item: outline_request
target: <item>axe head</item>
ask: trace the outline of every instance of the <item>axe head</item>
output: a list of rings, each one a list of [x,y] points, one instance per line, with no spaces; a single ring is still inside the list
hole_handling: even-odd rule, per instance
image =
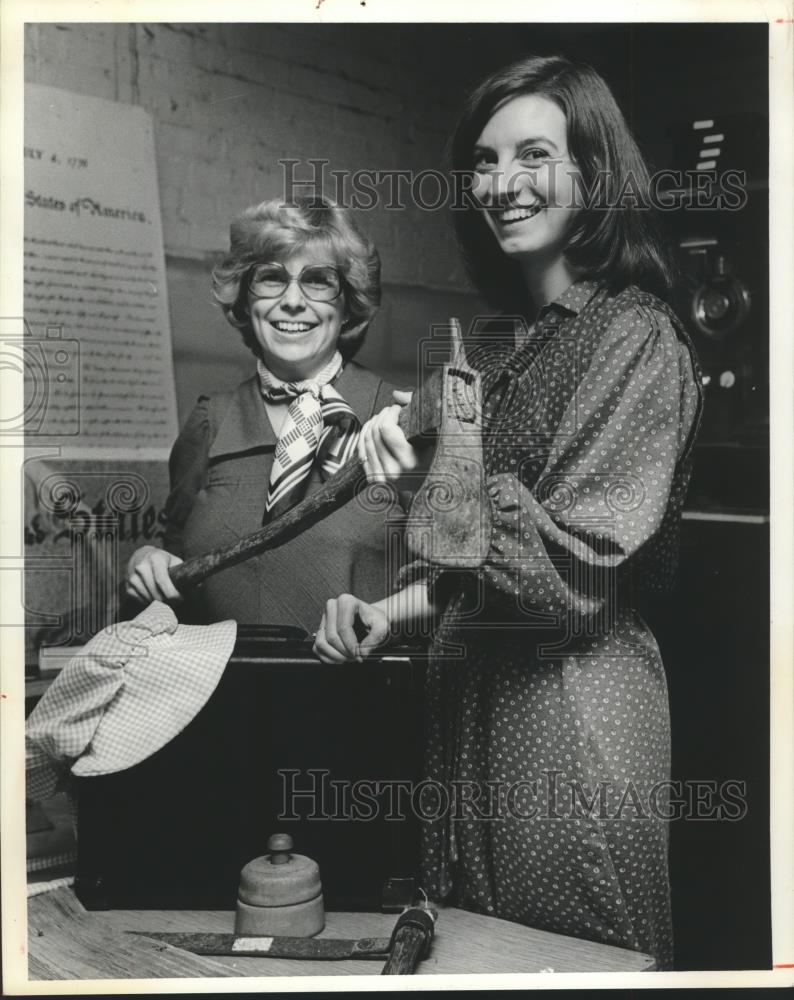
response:
[[[429,375],[400,415],[400,426],[412,443],[424,443],[435,437],[435,451],[429,471],[412,502],[406,530],[406,542],[413,555],[434,564],[451,568],[470,569],[482,565],[490,548],[492,521],[490,499],[487,492],[482,445],[482,393],[480,376],[466,361],[458,320],[451,320],[452,360]]]
[[[459,320],[452,318],[448,328],[449,332],[451,353],[450,361],[441,366],[435,368],[426,375],[421,384],[413,393],[410,403],[400,413],[399,424],[407,439],[413,443],[428,443],[444,430],[453,431],[452,427],[445,427],[445,398],[448,407],[451,398],[461,402],[466,398],[472,400],[475,395],[474,390],[466,392],[464,387],[479,384],[479,375],[467,364]]]
[[[442,418],[443,389],[446,367],[439,369],[432,371],[419,387],[413,393],[410,403],[403,408],[399,417],[399,424],[407,439],[413,444],[424,444],[432,442],[441,430]]]

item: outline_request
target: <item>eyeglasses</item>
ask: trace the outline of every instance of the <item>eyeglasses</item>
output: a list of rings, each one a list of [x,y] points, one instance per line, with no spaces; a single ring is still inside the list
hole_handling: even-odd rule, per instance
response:
[[[272,263],[257,265],[252,271],[248,283],[249,292],[256,298],[277,298],[284,294],[292,282],[297,282],[302,294],[308,299],[314,301],[333,301],[341,294],[342,280],[338,269],[329,265],[306,265],[297,276],[291,276],[283,265]]]

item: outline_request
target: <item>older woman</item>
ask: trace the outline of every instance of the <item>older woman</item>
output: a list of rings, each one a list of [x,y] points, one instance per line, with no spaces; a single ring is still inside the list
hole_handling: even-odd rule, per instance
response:
[[[537,57],[511,65],[489,77],[471,95],[453,139],[453,168],[472,174],[475,204],[455,217],[471,277],[500,312],[526,317],[527,323],[496,323],[469,360],[481,369],[484,388],[484,445],[487,498],[493,522],[490,549],[479,572],[431,565],[425,577],[373,605],[349,594],[330,600],[315,644],[319,656],[332,663],[360,656],[383,640],[396,622],[436,613],[438,622],[428,682],[427,774],[446,797],[429,803],[424,843],[424,886],[430,895],[491,915],[650,953],[661,969],[671,967],[672,945],[667,850],[670,731],[665,674],[656,642],[638,609],[649,594],[669,587],[676,560],[677,531],[701,400],[696,362],[680,322],[658,296],[669,288],[673,270],[647,210],[649,177],[641,155],[606,84],[592,69],[558,57]],[[365,425],[359,446],[373,479],[398,479],[424,459],[401,435],[395,405]],[[361,643],[352,626],[358,617],[370,633]]]
[[[345,211],[324,201],[297,200],[288,206],[274,200],[250,207],[232,222],[230,251],[213,272],[213,297],[256,358],[256,373],[234,390],[200,398],[174,446],[170,462],[171,493],[168,500],[164,550],[147,545],[134,553],[127,568],[126,593],[142,601],[175,599],[179,596],[167,573],[171,565],[249,534],[311,492],[354,453],[361,424],[391,400],[391,387],[352,360],[380,303],[379,255]],[[376,598],[387,585],[384,515],[353,502],[285,545],[209,578],[190,599],[189,617],[206,622],[230,617],[245,623],[282,623],[314,630],[329,593],[351,590]]]

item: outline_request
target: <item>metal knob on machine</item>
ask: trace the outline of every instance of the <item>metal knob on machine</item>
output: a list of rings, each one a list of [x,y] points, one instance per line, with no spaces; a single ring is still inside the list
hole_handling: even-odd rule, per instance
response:
[[[286,834],[274,834],[269,838],[267,846],[269,853],[246,864],[241,873],[236,912],[235,931],[236,935],[312,937],[324,928],[324,910],[319,868],[316,862],[306,856],[291,853],[293,846],[292,838]]]
[[[691,259],[699,258],[699,271],[691,291],[690,316],[695,329],[710,345],[719,346],[741,332],[750,313],[752,302],[750,293],[744,282],[734,275],[724,254],[715,252],[713,247],[697,246],[695,241],[688,241],[687,245]]]

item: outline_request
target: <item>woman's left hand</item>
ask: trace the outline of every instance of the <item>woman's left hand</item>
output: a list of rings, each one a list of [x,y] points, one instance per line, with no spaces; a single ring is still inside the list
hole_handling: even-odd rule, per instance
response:
[[[326,602],[326,609],[315,637],[313,652],[325,663],[338,664],[351,661],[361,662],[367,654],[385,642],[390,637],[390,620],[385,610],[377,604],[370,604],[349,594],[343,594]],[[357,621],[366,631],[366,635],[360,639],[355,630]]]
[[[412,396],[411,392],[394,391],[395,404],[387,407],[364,424],[359,440],[358,454],[365,467],[368,482],[398,481],[405,473],[417,471],[421,464],[420,454],[406,438],[398,422],[402,408],[409,404]]]

